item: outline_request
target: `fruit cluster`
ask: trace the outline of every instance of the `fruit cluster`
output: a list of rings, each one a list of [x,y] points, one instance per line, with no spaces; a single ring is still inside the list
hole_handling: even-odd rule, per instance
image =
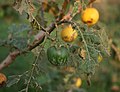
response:
[[[49,48],[48,48],[47,52],[48,60],[49,60],[51,64],[56,65],[63,65],[67,63],[69,55],[69,53],[68,49],[64,46],[58,47],[58,48],[54,46],[53,46]],[[86,8],[81,14],[81,18],[83,22],[84,23],[88,25],[88,27],[92,26],[92,25],[96,24],[99,18],[99,14],[97,10],[98,9],[92,8]],[[72,27],[72,25],[70,24],[61,31],[61,37],[63,41],[67,43],[71,43],[75,41],[78,36],[78,31]],[[98,57],[99,61],[101,61],[101,57]]]

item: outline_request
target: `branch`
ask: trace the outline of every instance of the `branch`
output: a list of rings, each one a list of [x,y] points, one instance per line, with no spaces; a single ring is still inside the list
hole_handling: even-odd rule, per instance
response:
[[[62,19],[66,10],[68,5],[70,1],[71,0],[64,0],[63,4],[62,5],[62,9],[59,11],[60,13],[57,19],[57,21]]]
[[[5,67],[6,67],[12,63],[19,54],[20,56],[20,51],[16,50],[16,51],[10,53],[6,58],[7,59],[4,59],[2,63],[0,65],[0,70],[1,70]]]
[[[87,6],[90,6],[91,7],[93,2],[97,1],[95,0],[90,0]]]
[[[16,58],[16,57],[20,55],[28,52],[29,51],[30,51],[36,47],[43,42],[45,35],[46,37],[46,32],[50,34],[56,27],[55,25],[58,24],[56,25],[61,25],[63,23],[67,23],[72,24],[72,22],[67,20],[70,20],[64,17],[63,19],[60,18],[56,19],[56,22],[50,24],[52,25],[49,26],[45,29],[42,28],[39,32],[35,37],[34,41],[33,41],[32,45],[29,45],[25,51],[22,51],[16,50],[12,52],[1,62],[0,67],[0,71],[4,68],[10,65]],[[66,11],[63,9],[66,8],[69,2],[69,0],[65,0],[63,4],[60,16],[62,16],[62,12]],[[77,10],[79,11],[73,15],[78,14],[81,8]]]
[[[81,4],[79,0],[77,0],[75,1],[73,6],[71,5],[67,14],[64,16],[63,17],[61,20],[72,20],[73,17],[78,13],[80,13],[81,9]],[[77,10],[76,12],[76,8],[77,6]],[[63,8],[64,8],[64,7],[63,6]]]
[[[4,68],[8,66],[12,63],[13,63],[13,62],[17,57],[18,56],[22,54],[27,53],[29,51],[30,51],[36,47],[43,42],[44,38],[46,33],[42,30],[35,36],[35,38],[32,44],[33,45],[28,46],[26,50],[21,52],[22,51],[16,50],[14,51],[9,53],[9,55],[1,62],[0,67],[0,71]],[[51,23],[52,24],[48,27],[46,29],[47,32],[50,33],[56,28],[55,24],[57,23]],[[61,25],[63,23],[72,23],[68,21],[60,21],[59,23],[58,21],[57,25]]]

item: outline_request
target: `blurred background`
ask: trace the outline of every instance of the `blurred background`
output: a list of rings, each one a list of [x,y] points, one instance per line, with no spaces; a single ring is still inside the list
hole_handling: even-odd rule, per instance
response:
[[[87,85],[85,80],[83,80],[82,85],[80,89],[86,90],[84,91],[87,92],[120,92],[120,0],[96,0],[96,1],[94,4],[94,5],[100,12],[100,22],[104,24],[106,27],[105,29],[110,40],[114,46],[111,46],[111,56],[108,58],[104,58],[99,67],[98,67],[94,76],[92,76],[91,81],[91,86],[89,86]],[[10,0],[4,1],[6,0],[0,0],[0,39],[4,39],[8,36],[8,32],[7,31],[10,25],[16,23],[21,23],[26,22],[23,16],[22,18],[13,8],[11,8],[12,3],[10,3],[14,0]],[[32,55],[31,53],[25,56],[20,56],[16,59],[14,63],[7,68],[6,68],[2,71],[8,76],[22,73],[28,69],[32,61],[33,61]],[[20,85],[15,85],[9,88],[3,87],[4,88],[0,88],[0,92],[17,92],[22,86],[22,84],[18,84]],[[0,62],[8,55],[9,49],[8,49],[4,47],[0,47]],[[85,92],[83,91],[72,91],[75,92]],[[45,92],[53,92],[51,91],[42,91]],[[54,85],[55,87],[58,85]],[[36,91],[32,91],[30,92],[34,92]],[[72,92],[71,90],[70,92]]]

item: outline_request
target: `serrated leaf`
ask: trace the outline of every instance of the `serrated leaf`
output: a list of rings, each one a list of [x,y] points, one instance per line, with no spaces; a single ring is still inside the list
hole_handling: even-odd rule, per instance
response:
[[[21,15],[23,12],[24,11],[28,13],[28,14],[32,13],[32,9],[33,11],[34,9],[33,3],[32,5],[31,2],[27,2],[26,0],[16,0],[14,3],[14,9],[20,13]]]
[[[35,10],[35,8],[33,4],[32,4],[30,0],[29,1],[27,0],[16,0],[14,3],[14,9],[20,13],[21,15],[23,12],[23,11],[27,13],[28,15],[28,19],[30,22],[33,21],[34,18],[32,14]]]
[[[99,45],[100,43],[100,38],[96,35],[95,34],[93,35],[88,36],[90,37],[92,43],[95,44]]]
[[[18,48],[16,49],[22,50],[26,48],[27,46],[27,38],[16,37],[16,38],[11,39],[13,40],[8,41],[8,44],[12,46]]]
[[[9,28],[9,32],[14,34],[18,34],[19,33],[30,29],[30,27],[29,26],[25,24],[21,24],[17,25],[16,24],[12,24]]]

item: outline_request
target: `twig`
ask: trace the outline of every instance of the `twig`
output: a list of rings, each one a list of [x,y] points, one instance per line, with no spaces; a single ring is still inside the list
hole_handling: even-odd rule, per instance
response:
[[[10,53],[3,61],[0,65],[0,70],[1,70],[5,67],[6,67],[12,63],[19,54],[20,56],[20,51],[18,50],[15,51]]]
[[[37,63],[40,55],[40,51],[37,57],[36,55],[36,58],[34,62],[33,61],[33,66],[31,70],[30,71],[29,80],[28,78],[27,85],[25,91],[26,92],[28,92],[29,86],[32,79],[33,74]]]
[[[68,13],[64,16],[63,17],[61,20],[72,20],[72,19],[78,12],[79,14],[81,10],[81,6],[80,1],[76,0],[74,3],[74,6],[70,6]],[[76,6],[78,6],[77,8],[77,12],[76,10]],[[68,0],[68,1],[69,1],[70,0]]]
[[[117,47],[113,44],[111,44],[112,49],[114,50],[117,56],[119,61],[120,61],[120,52]]]
[[[71,0],[64,0],[63,4],[62,5],[62,9],[58,12],[60,12],[57,19],[55,20],[57,21],[61,20],[64,15],[65,12],[67,8],[68,4],[70,1]]]
[[[58,20],[56,18],[56,22],[51,23],[50,26],[48,26],[45,30],[41,25],[37,25],[41,28],[38,34],[36,35],[34,40],[32,44],[28,46],[26,50],[22,51],[16,50],[12,52],[4,59],[0,65],[0,71],[5,67],[6,67],[12,63],[16,58],[18,56],[21,54],[28,53],[26,52],[30,51],[36,47],[43,42],[45,35],[46,37],[46,32],[50,34],[56,27],[55,25],[61,25],[63,23],[67,23],[71,24],[71,21],[66,21],[66,19],[62,19],[62,21],[60,17]],[[67,5],[65,5],[65,3],[68,4],[69,2],[69,0],[65,1],[67,0],[63,1],[65,2],[63,5],[62,11],[60,15],[61,17],[61,15],[64,10],[65,7],[66,9]],[[35,19],[37,22],[37,24],[39,24],[37,20]],[[76,15],[78,13],[77,11]],[[29,3],[28,1],[27,3]]]
[[[92,3],[96,1],[97,0],[90,0],[90,3],[89,1],[88,6],[92,7]]]
[[[12,52],[1,62],[0,67],[0,71],[4,68],[11,64],[12,62],[13,64],[13,62],[16,58],[16,57],[20,55],[28,52],[29,51],[30,51],[36,47],[40,44],[41,44],[45,36],[45,32],[41,30],[35,37],[34,41],[33,41],[32,45],[28,46],[26,50],[22,51],[22,52],[18,50],[16,50]],[[50,33],[56,28],[55,23],[51,23],[51,25],[46,28],[46,30],[49,34]],[[61,21],[56,23],[58,24],[56,25],[61,25],[63,23],[73,23],[70,21]]]
[[[41,1],[40,13],[41,15],[41,24],[44,28],[45,26],[44,14],[43,5]]]
[[[89,52],[87,43],[81,30],[79,31],[81,36],[84,43],[85,47],[88,57],[89,61],[88,62],[92,61],[91,60],[90,53]],[[78,31],[79,29],[79,27],[77,26]]]

